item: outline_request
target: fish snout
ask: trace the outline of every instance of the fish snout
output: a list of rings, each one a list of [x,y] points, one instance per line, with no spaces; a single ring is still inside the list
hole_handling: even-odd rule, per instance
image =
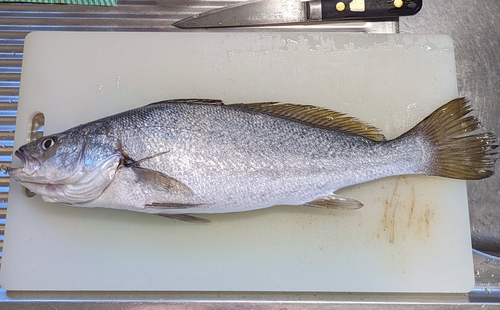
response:
[[[17,156],[21,161],[23,166],[22,170],[25,174],[30,175],[34,174],[38,169],[40,167],[40,163],[37,159],[30,155],[21,147],[16,151],[15,152],[15,156]]]

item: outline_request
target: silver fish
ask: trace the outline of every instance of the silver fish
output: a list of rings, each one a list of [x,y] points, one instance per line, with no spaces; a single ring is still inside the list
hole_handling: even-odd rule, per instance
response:
[[[10,176],[32,191],[42,196],[44,201],[57,202],[83,207],[103,207],[159,214],[182,220],[202,222],[206,220],[187,214],[236,212],[265,208],[277,205],[297,205],[323,208],[356,209],[362,206],[361,202],[334,194],[340,188],[388,176],[411,174],[422,174],[461,179],[481,179],[492,175],[496,154],[494,150],[497,146],[494,135],[490,133],[466,135],[480,127],[478,120],[470,115],[471,109],[466,100],[460,98],[445,104],[409,131],[396,139],[388,140],[375,128],[343,114],[312,106],[272,103],[236,104],[225,105],[221,101],[192,99],[163,101],[81,125],[60,133],[47,136],[22,146],[15,153],[23,163],[23,167],[11,169]]]

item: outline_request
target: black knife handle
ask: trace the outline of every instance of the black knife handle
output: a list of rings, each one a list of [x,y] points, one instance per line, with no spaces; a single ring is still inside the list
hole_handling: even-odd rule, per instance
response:
[[[352,19],[393,18],[401,16],[414,15],[422,8],[422,0],[340,0],[321,0],[321,4],[322,20]]]

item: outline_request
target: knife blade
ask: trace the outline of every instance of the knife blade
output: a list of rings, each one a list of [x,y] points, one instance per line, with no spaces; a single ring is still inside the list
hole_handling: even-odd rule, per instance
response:
[[[283,24],[300,23],[315,21],[326,21],[360,19],[390,19],[415,14],[422,8],[422,0],[308,0],[258,0],[249,1],[204,12],[178,21],[172,24],[179,28],[204,28],[227,27],[257,26]]]

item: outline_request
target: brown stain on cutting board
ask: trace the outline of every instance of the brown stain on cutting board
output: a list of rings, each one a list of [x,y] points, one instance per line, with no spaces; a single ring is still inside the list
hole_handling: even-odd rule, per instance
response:
[[[385,238],[392,244],[403,242],[407,239],[412,238],[417,238],[424,241],[431,236],[432,226],[435,221],[435,214],[434,209],[430,204],[419,201],[413,185],[408,181],[406,177],[399,177],[396,181],[391,195],[380,199],[383,204],[384,210],[379,226],[376,237],[380,239]]]

